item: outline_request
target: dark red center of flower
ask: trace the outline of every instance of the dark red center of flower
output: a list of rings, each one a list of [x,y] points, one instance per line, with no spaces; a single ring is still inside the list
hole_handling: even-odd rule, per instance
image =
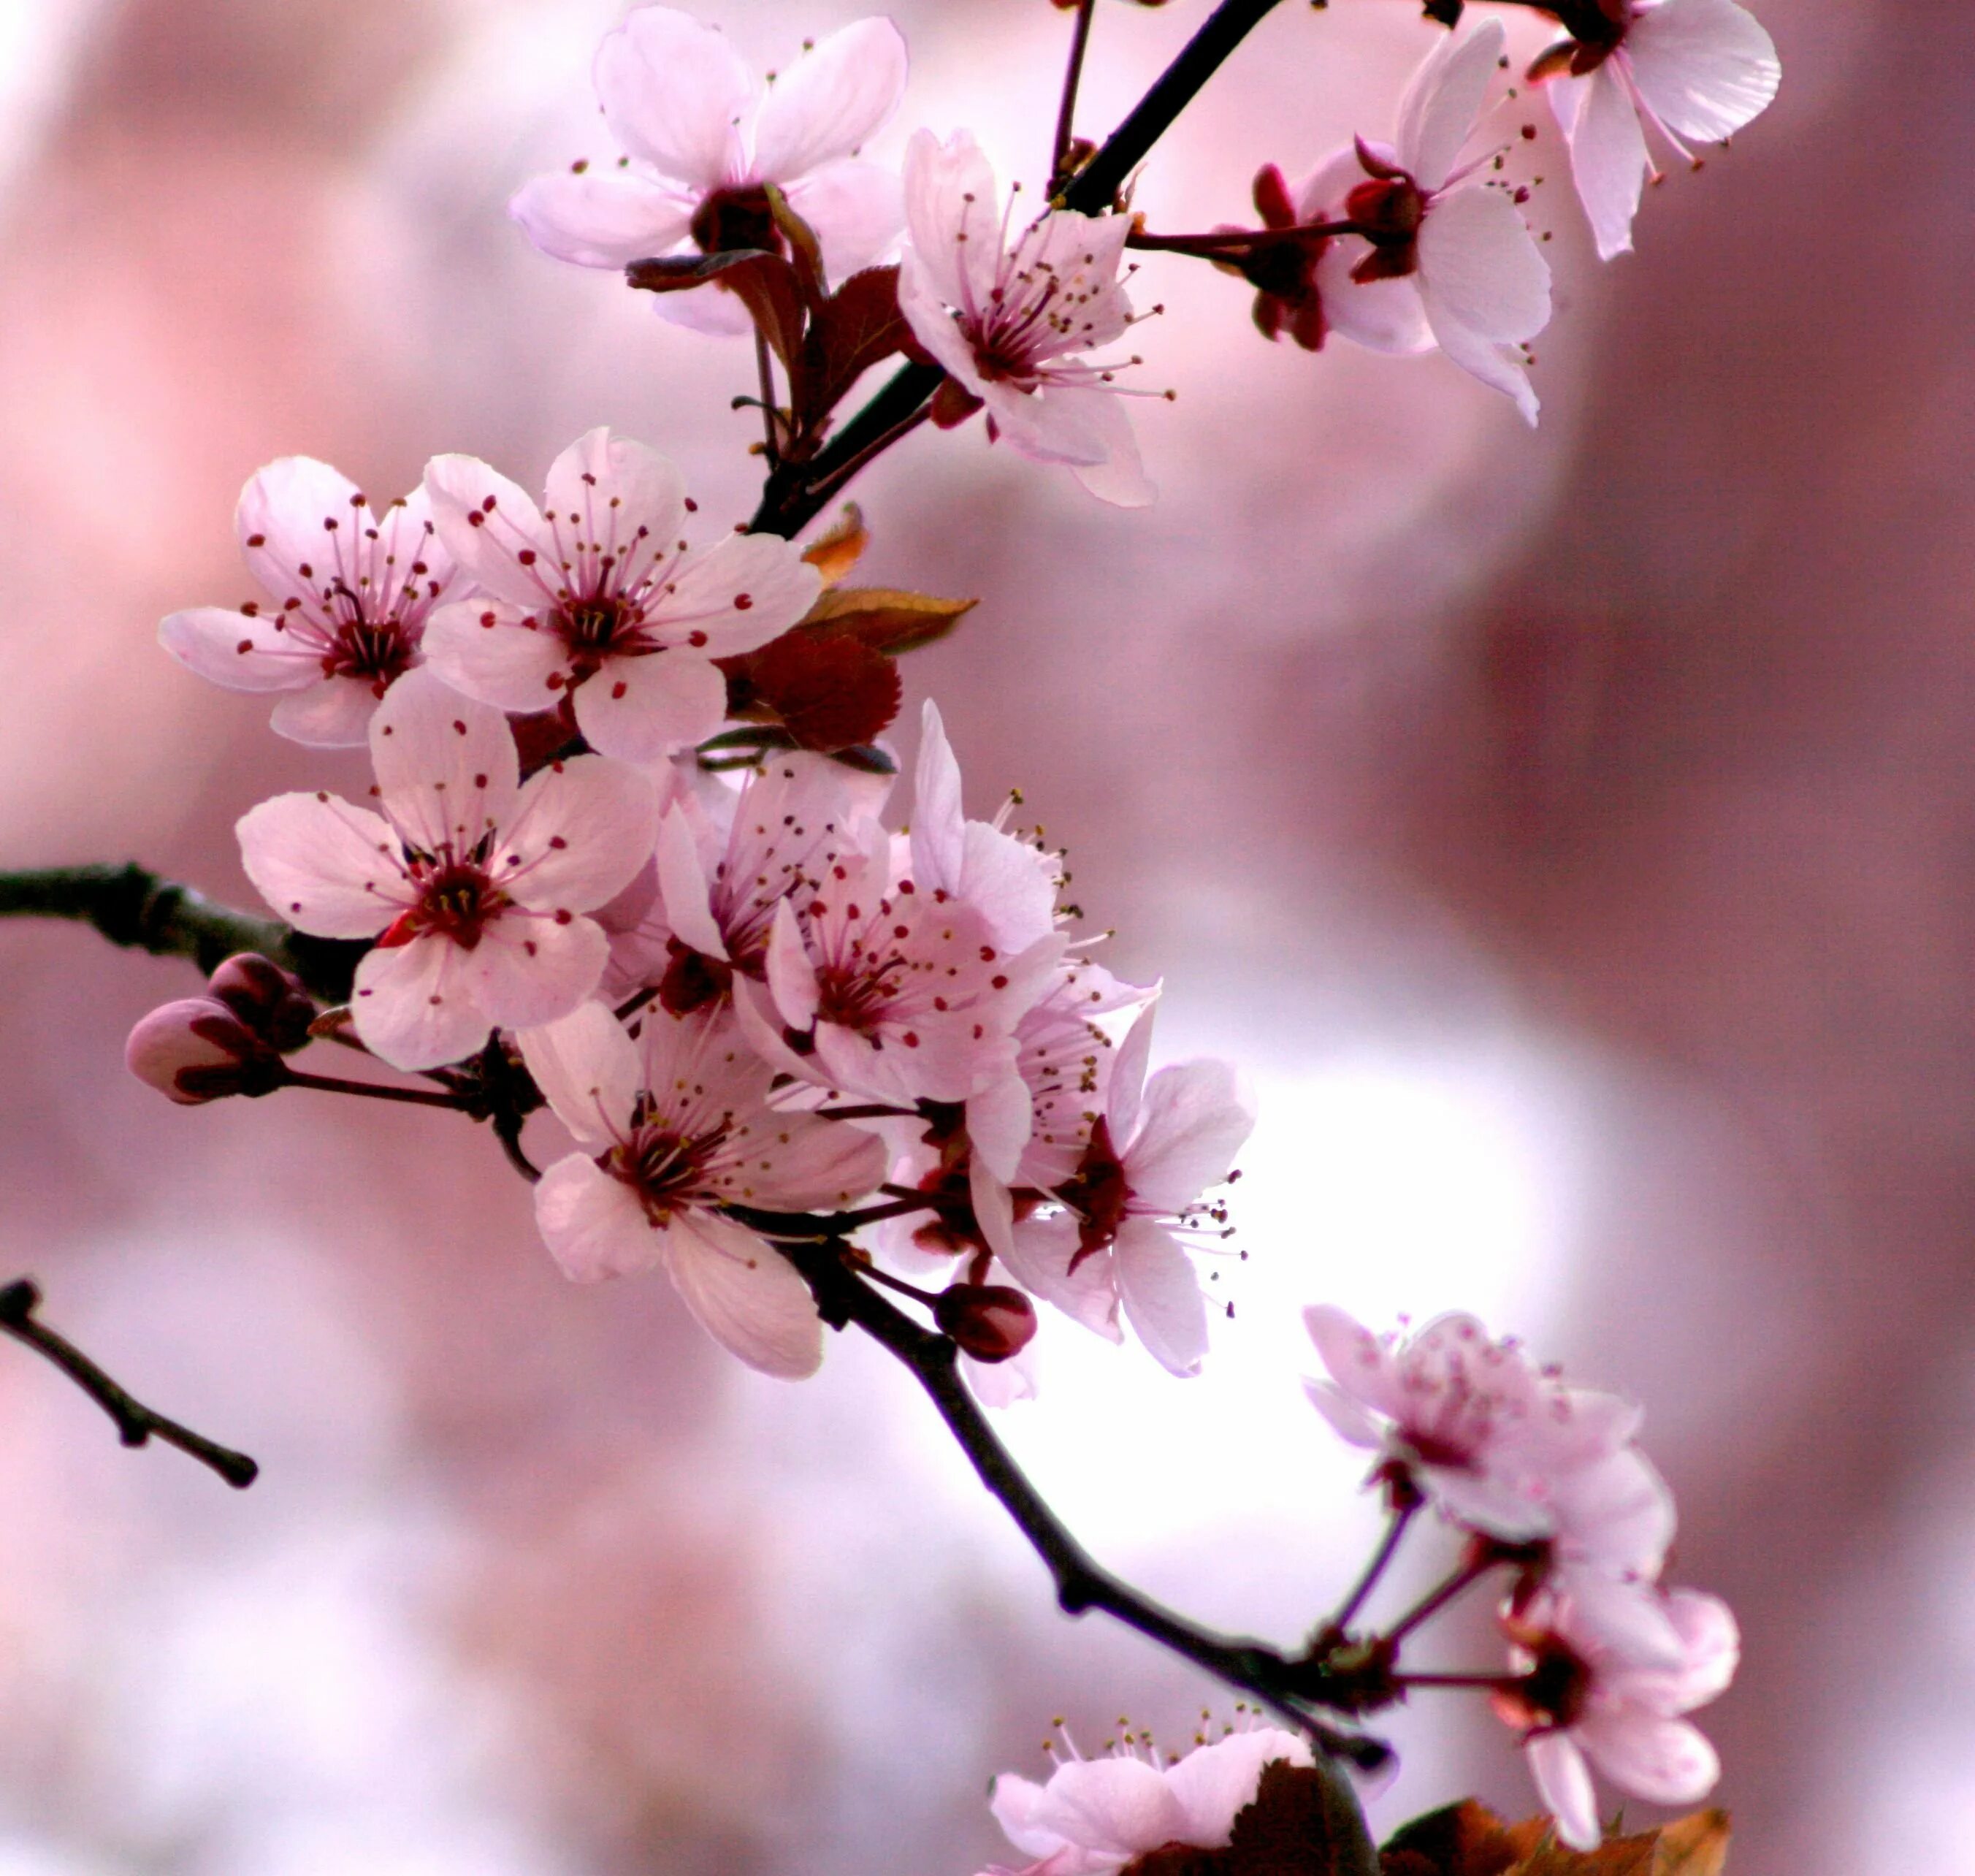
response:
[[[1562,1639],[1546,1631],[1533,1631],[1511,1624],[1514,1639],[1533,1657],[1534,1664],[1512,1689],[1504,1687],[1491,1694],[1491,1704],[1505,1723],[1523,1729],[1569,1727],[1580,1716],[1594,1677],[1590,1665]]]
[[[635,1124],[630,1139],[613,1148],[598,1163],[634,1190],[649,1221],[659,1227],[669,1225],[675,1212],[692,1204],[705,1190],[708,1167],[728,1137],[729,1129],[725,1121],[709,1133],[688,1137],[673,1127],[642,1120]]]
[[[1417,239],[1425,213],[1426,198],[1411,176],[1401,173],[1372,177],[1354,188],[1346,197],[1346,216],[1372,245],[1372,252],[1352,269],[1352,279],[1360,284],[1408,275],[1417,271]]]
[[[823,966],[817,973],[819,996],[817,1018],[868,1036],[885,1019],[894,1002],[897,989],[895,976],[909,968],[904,957],[894,954],[881,959],[867,956]]]
[[[1079,1216],[1079,1248],[1070,1262],[1073,1272],[1084,1259],[1112,1243],[1123,1219],[1132,1192],[1109,1134],[1107,1120],[1101,1117],[1093,1124],[1090,1140],[1075,1174],[1060,1190],[1060,1196]]]
[[[690,235],[704,253],[711,254],[751,249],[783,253],[786,245],[776,225],[766,190],[758,186],[716,190],[702,202],[690,222]]]
[[[410,666],[413,647],[396,617],[375,622],[363,617],[360,607],[354,617],[343,621],[320,660],[324,678],[355,678],[368,683],[380,699],[390,683]]]
[[[659,999],[663,1008],[675,1016],[683,1016],[727,996],[731,989],[734,968],[731,963],[685,946],[675,937],[667,938],[668,962],[659,987]]]
[[[399,915],[376,942],[379,948],[391,948],[427,934],[441,934],[468,951],[476,948],[488,923],[512,903],[493,884],[481,866],[475,863],[446,861],[421,873],[416,862],[412,875],[422,890],[419,903]]]

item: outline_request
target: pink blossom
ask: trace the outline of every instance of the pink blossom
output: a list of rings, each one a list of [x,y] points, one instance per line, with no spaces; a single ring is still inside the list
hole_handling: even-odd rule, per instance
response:
[[[1230,1844],[1236,1818],[1256,1798],[1264,1767],[1273,1762],[1309,1767],[1313,1761],[1306,1740],[1283,1730],[1258,1726],[1200,1746],[1169,1764],[1129,1754],[1063,1763],[1042,1785],[1010,1773],[994,1779],[991,1806],[996,1819],[1015,1848],[1036,1858],[1019,1876],[1110,1876],[1152,1851],[1168,1848],[1219,1849]],[[997,1866],[982,1876],[1015,1876]]]
[[[436,457],[426,469],[426,489],[442,538],[486,596],[442,607],[431,620],[427,650],[433,669],[462,694],[514,713],[539,712],[569,695],[583,736],[601,754],[647,763],[710,736],[725,718],[726,681],[713,660],[764,645],[803,617],[820,589],[820,577],[790,545],[772,536],[736,534],[695,551],[677,537],[688,507],[679,470],[655,451],[600,428],[587,433],[555,459],[547,479],[545,515],[523,491],[481,461],[460,455]]]
[[[1553,1479],[1548,1498],[1555,1527],[1543,1546],[1542,1562],[1525,1578],[1535,1592],[1559,1595],[1569,1601],[1579,1628],[1598,1634],[1609,1647],[1641,1666],[1672,1666],[1681,1658],[1681,1643],[1667,1618],[1664,1599],[1655,1591],[1674,1535],[1676,1520],[1673,1496],[1658,1472],[1636,1446],[1628,1444],[1589,1464],[1566,1470]]]
[[[906,48],[895,26],[883,17],[861,19],[822,39],[765,87],[715,28],[667,7],[636,8],[601,42],[593,75],[606,125],[627,155],[599,168],[585,163],[530,181],[512,200],[510,212],[542,252],[577,265],[612,268],[672,251],[689,239],[702,252],[780,248],[764,190],[773,184],[817,235],[827,272],[836,279],[876,261],[895,242],[902,220],[897,176],[856,154],[893,114],[906,81]],[[740,333],[750,328],[738,300],[718,289],[663,295],[659,304],[667,316],[708,332]]]
[[[133,1027],[127,1043],[126,1065],[133,1075],[179,1104],[199,1104],[228,1095],[265,1095],[282,1084],[287,1075],[274,1046],[256,1033],[225,1003],[210,996],[171,1002],[150,1012]]]
[[[1525,1677],[1517,1690],[1496,1696],[1497,1708],[1507,1723],[1525,1729],[1524,1750],[1540,1796],[1556,1818],[1562,1840],[1580,1851],[1595,1849],[1602,1838],[1587,1760],[1622,1790],[1656,1804],[1686,1806],[1704,1799],[1719,1779],[1719,1760],[1710,1743],[1682,1716],[1716,1698],[1731,1681],[1739,1657],[1739,1637],[1733,1616],[1720,1600],[1696,1591],[1678,1589],[1661,1598],[1667,1624],[1678,1641],[1678,1658],[1668,1666],[1638,1666],[1585,1625],[1569,1598],[1555,1598],[1508,1624],[1514,1642],[1512,1664]]]
[[[596,986],[608,950],[603,931],[583,913],[606,902],[644,863],[655,834],[652,787],[637,771],[600,757],[581,757],[545,769],[521,786],[514,739],[499,710],[462,700],[422,669],[398,680],[373,719],[369,736],[382,813],[371,812],[325,792],[287,794],[255,807],[238,824],[245,870],[270,905],[298,930],[326,937],[378,939],[357,969],[353,1012],[357,1035],[376,1055],[399,1068],[419,1070],[458,1060],[484,1042],[492,1027],[539,1025],[571,1012]]]
[[[1254,1127],[1255,1112],[1227,1064],[1206,1060],[1168,1066],[1146,1080],[1154,1013],[1149,1010],[1135,1023],[1113,1062],[1104,1107],[1074,1174],[1053,1192],[1057,1209],[1021,1221],[984,1218],[991,1242],[1017,1281],[1089,1326],[1116,1339],[1119,1308],[1149,1351],[1172,1373],[1196,1373],[1207,1349],[1205,1301],[1182,1236],[1202,1212],[1202,1193],[1228,1178],[1234,1157]]]
[[[1550,312],[1549,270],[1509,194],[1477,176],[1487,159],[1461,164],[1506,42],[1501,23],[1490,19],[1463,36],[1445,36],[1415,74],[1402,100],[1393,146],[1359,141],[1323,163],[1298,189],[1298,211],[1306,222],[1349,219],[1365,232],[1334,239],[1316,264],[1316,282],[1329,326],[1354,341],[1383,352],[1416,353],[1438,346],[1457,367],[1511,397],[1533,425],[1540,406],[1526,376],[1526,344],[1546,326]]]
[[[655,1009],[642,1013],[629,1032],[603,1005],[590,1002],[555,1024],[521,1032],[522,1055],[545,1097],[582,1149],[547,1169],[535,1189],[537,1226],[564,1274],[580,1282],[663,1269],[702,1325],[731,1352],[764,1373],[795,1379],[813,1372],[821,1360],[821,1328],[809,1290],[794,1268],[758,1235],[721,1212],[730,1203],[771,1210],[840,1209],[871,1191],[884,1176],[884,1153],[878,1140],[845,1125],[769,1105],[773,1071],[746,1047],[729,1013],[711,1009],[681,1019]]]
[[[188,668],[226,689],[284,693],[272,713],[273,728],[292,740],[317,746],[362,745],[375,707],[393,680],[418,662],[428,612],[449,588],[458,591],[452,557],[436,538],[422,490],[374,513],[356,486],[328,465],[307,457],[284,457],[257,472],[242,491],[235,518],[245,559],[270,602],[251,601],[238,610],[206,606],[171,614],[160,623],[160,640]]]
[[[1305,1311],[1305,1321],[1330,1379],[1305,1383],[1310,1400],[1348,1441],[1385,1453],[1454,1521],[1512,1544],[1549,1537],[1558,1531],[1567,1480],[1619,1453],[1637,1427],[1638,1410],[1613,1395],[1566,1387],[1553,1374],[1541,1371],[1513,1339],[1494,1340],[1471,1315],[1443,1315],[1407,1338],[1375,1337],[1339,1308],[1321,1305]],[[1597,1519],[1589,1500],[1582,1505],[1580,1540],[1595,1542]]]
[[[1133,318],[1118,273],[1131,220],[1122,214],[1093,217],[1063,209],[1043,214],[1007,245],[1009,216],[997,210],[998,189],[992,167],[970,133],[958,132],[944,146],[923,129],[909,143],[904,174],[909,242],[899,275],[899,304],[916,337],[960,387],[986,405],[990,431],[1034,460],[1067,464],[1094,495],[1121,506],[1142,506],[1154,499],[1113,379],[1117,365],[1091,360],[1083,354],[1121,339]]]
[[[1533,77],[1550,77],[1552,102],[1569,144],[1575,183],[1602,258],[1608,260],[1632,247],[1631,229],[1646,176],[1660,176],[1647,146],[1645,128],[1655,129],[1682,158],[1700,166],[1682,140],[1723,142],[1766,110],[1779,88],[1780,67],[1772,39],[1759,22],[1733,0],[1597,0],[1593,28],[1553,48],[1537,61]]]

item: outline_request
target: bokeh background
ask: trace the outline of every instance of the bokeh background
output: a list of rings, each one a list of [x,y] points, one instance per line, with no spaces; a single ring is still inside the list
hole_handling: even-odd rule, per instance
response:
[[[1334,1600],[1375,1528],[1341,1451],[1303,1405],[1296,1305],[1326,1297],[1384,1322],[1460,1305],[1645,1402],[1650,1447],[1676,1486],[1681,1578],[1726,1594],[1741,1612],[1745,1667],[1707,1720],[1729,1768],[1739,1876],[1906,1876],[1967,1867],[1975,1828],[1975,48],[1955,0],[1760,0],[1786,65],[1781,100],[1701,175],[1650,196],[1635,257],[1601,271],[1590,257],[1544,114],[1533,215],[1555,234],[1558,315],[1540,360],[1543,429],[1441,362],[1307,357],[1248,328],[1240,284],[1148,266],[1147,381],[1181,393],[1140,407],[1149,512],[1100,511],[1066,477],[985,444],[921,436],[858,492],[877,531],[867,571],[983,602],[956,639],[913,660],[912,693],[937,692],[982,813],[1019,783],[1055,838],[1118,969],[1165,977],[1168,1058],[1210,1050],[1247,1066],[1264,1117],[1238,1191],[1245,1263],[1218,1286],[1237,1304],[1201,1379],[1051,1325],[1040,1400],[1007,1416],[1008,1437],[1101,1556],[1169,1601],[1232,1628],[1290,1640]],[[1125,1714],[1175,1744],[1225,1701],[1100,1618],[1057,1617],[1037,1564],[874,1349],[837,1346],[798,1390],[740,1371],[698,1337],[662,1282],[577,1291],[534,1239],[524,1190],[488,1140],[445,1120],[308,1096],[173,1109],[123,1075],[123,1034],[150,1005],[189,986],[185,969],[45,926],[0,930],[0,1272],[33,1272],[51,1315],[157,1404],[247,1448],[266,1474],[235,1496],[178,1456],[119,1450],[96,1410],[25,1352],[0,1348],[0,1871],[6,1876],[968,1876],[1002,1848],[981,1800],[996,1769],[1041,1764],[1048,1721],[1090,1746]],[[240,483],[274,456],[325,456],[387,497],[441,449],[485,455],[523,481],[602,421],[687,464],[710,518],[751,505],[744,352],[668,327],[610,277],[537,257],[505,221],[511,190],[537,169],[601,150],[587,81],[604,0],[11,0],[0,8],[0,864],[136,857],[250,903],[231,823],[284,787],[363,785],[357,758],[278,742],[261,703],[203,687],[156,647],[162,613],[248,589],[229,526]],[[1287,5],[1257,35],[1146,172],[1138,199],[1156,226],[1210,225],[1241,211],[1259,161],[1298,171],[1352,130],[1384,126],[1433,31],[1403,0]],[[1053,111],[1065,20],[1040,0],[898,0],[915,61],[894,156],[910,127],[972,127],[1032,179]],[[1486,1714],[1447,1699],[1401,1715],[1386,1824],[1470,1790],[1526,1809],[1507,1736]],[[1101,133],[1196,23],[1200,0],[1149,13],[1104,0],[1083,123]],[[853,0],[708,0],[764,66],[853,16]],[[1448,1633],[1442,1652],[1487,1660],[1484,1630]]]

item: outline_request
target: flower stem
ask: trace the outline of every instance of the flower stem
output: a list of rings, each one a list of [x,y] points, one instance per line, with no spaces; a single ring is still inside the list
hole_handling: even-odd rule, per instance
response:
[[[1395,1645],[1459,1596],[1503,1560],[1490,1549],[1483,1549],[1462,1564],[1386,1632],[1385,1641]]]
[[[1391,1563],[1411,1521],[1423,1501],[1414,1498],[1400,1504],[1392,1511],[1383,1539],[1359,1578],[1326,1626],[1326,1631],[1341,1636],[1348,1628]]]
[[[1050,193],[1053,198],[1067,179],[1066,172],[1073,142],[1075,108],[1095,8],[1095,0],[1077,0],[1076,14],[1054,134],[1050,173]]]
[[[321,1075],[291,1068],[288,1072],[284,1084],[461,1111],[465,1111],[466,1104],[455,1095],[433,1090],[400,1088],[338,1077]]]
[[[154,1437],[205,1465],[233,1487],[241,1489],[253,1483],[260,1468],[249,1456],[224,1446],[142,1404],[71,1343],[35,1318],[41,1294],[32,1280],[23,1278],[0,1286],[0,1331],[37,1351],[62,1371],[111,1417],[125,1446],[140,1446]]]

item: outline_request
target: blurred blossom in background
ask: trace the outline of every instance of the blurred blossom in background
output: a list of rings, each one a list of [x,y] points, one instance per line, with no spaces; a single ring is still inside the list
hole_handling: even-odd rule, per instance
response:
[[[876,581],[980,596],[955,638],[905,666],[938,696],[980,813],[1012,783],[1059,841],[1113,963],[1163,977],[1162,1058],[1213,1052],[1241,1061],[1262,1099],[1237,1195],[1234,1307],[1203,1379],[1172,1378],[1051,1320],[1040,1398],[1003,1420],[1039,1483],[1107,1562],[1208,1621],[1290,1640],[1335,1601],[1376,1528],[1340,1446],[1300,1399],[1298,1305],[1333,1300],[1375,1323],[1452,1306],[1646,1404],[1648,1440],[1682,1505],[1681,1578],[1726,1595],[1747,1646],[1742,1675],[1710,1715],[1741,1876],[1891,1876],[1960,1861],[1975,1822],[1975,46],[1954,0],[1760,0],[1786,78],[1743,140],[1646,202],[1638,254],[1600,270],[1546,110],[1533,213],[1554,232],[1559,315],[1539,351],[1543,429],[1444,362],[1269,347],[1241,283],[1155,255],[1134,293],[1171,309],[1137,329],[1172,404],[1139,407],[1160,505],[1141,515],[990,449],[978,426],[913,437],[861,484]],[[52,1319],[166,1410],[261,1460],[242,1498],[170,1454],[122,1452],[94,1410],[41,1364],[0,1348],[0,1872],[5,1876],[965,1875],[1001,1851],[980,1794],[1062,1712],[1087,1742],[1120,1715],[1182,1744],[1204,1700],[1188,1672],[1100,1619],[1056,1615],[1040,1568],[886,1358],[833,1345],[798,1389],[741,1370],[700,1336],[662,1283],[567,1287],[491,1140],[303,1093],[203,1110],[173,1108],[123,1074],[123,1036],[189,979],[60,928],[1,930],[5,1275],[32,1271]],[[266,732],[265,703],[212,690],[157,648],[156,624],[184,605],[238,602],[240,485],[279,454],[321,456],[388,496],[432,453],[473,453],[531,486],[558,449],[605,422],[685,465],[711,518],[752,505],[746,351],[678,330],[607,277],[541,258],[504,204],[537,171],[602,149],[587,71],[614,8],[588,0],[25,0],[0,6],[0,864],[136,857],[251,903],[233,820],[284,788],[362,788],[360,753],[309,752]],[[1234,61],[1145,173],[1137,204],[1162,229],[1244,215],[1260,162],[1294,174],[1354,130],[1385,127],[1435,31],[1404,0],[1283,6]],[[1067,21],[1041,0],[901,0],[913,81],[900,117],[869,153],[895,160],[912,127],[969,127],[1034,187],[1053,116]],[[1373,1807],[1387,1825],[1467,1791],[1533,1807],[1501,1730],[1478,1710],[1424,1698],[1393,1729],[1405,1764]],[[1081,123],[1101,132],[1197,25],[1198,1],[1100,8]],[[700,8],[763,65],[857,15],[849,0]]]

